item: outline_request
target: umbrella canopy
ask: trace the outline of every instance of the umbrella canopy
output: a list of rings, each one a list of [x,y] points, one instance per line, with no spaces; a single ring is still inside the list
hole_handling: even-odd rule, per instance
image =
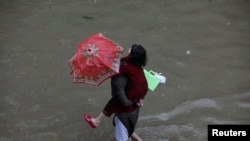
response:
[[[78,48],[76,54],[69,60],[69,64],[72,70],[73,82],[76,83],[82,83],[94,85],[99,85],[104,81],[114,75],[118,73],[119,73],[120,61],[123,50],[123,49],[120,45],[113,41],[105,37],[100,33],[93,35],[86,40],[82,41],[78,46]]]

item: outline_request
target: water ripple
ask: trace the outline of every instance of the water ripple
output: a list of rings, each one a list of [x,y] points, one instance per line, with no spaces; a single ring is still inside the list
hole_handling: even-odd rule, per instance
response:
[[[214,100],[206,98],[202,98],[204,99],[201,99],[193,101],[188,101],[181,104],[176,107],[172,110],[168,112],[159,114],[157,115],[153,115],[143,116],[138,119],[141,120],[145,120],[154,119],[158,119],[164,121],[168,120],[168,119],[173,117],[179,114],[185,113],[185,112],[193,110],[199,108],[207,108],[220,109],[220,108]]]

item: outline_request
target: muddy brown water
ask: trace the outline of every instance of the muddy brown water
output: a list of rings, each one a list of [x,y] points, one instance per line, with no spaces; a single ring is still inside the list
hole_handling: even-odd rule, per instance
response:
[[[114,130],[111,117],[104,121],[98,129],[91,129],[82,119],[82,113],[97,115],[110,97],[110,79],[98,87],[78,84],[73,84],[67,62],[75,53],[78,43],[93,34],[100,32],[111,39],[117,42],[127,50],[132,43],[140,43],[147,49],[149,60],[147,68],[164,74],[167,78],[167,84],[161,85],[153,92],[149,92],[142,107],[136,131],[144,141],[207,141],[207,124],[250,124],[250,15],[250,0],[181,0],[169,1],[137,0],[129,1],[107,0],[48,0],[42,1],[36,0],[32,1],[22,0],[0,0],[0,7],[0,126],[0,141],[96,141],[103,140],[114,141]]]

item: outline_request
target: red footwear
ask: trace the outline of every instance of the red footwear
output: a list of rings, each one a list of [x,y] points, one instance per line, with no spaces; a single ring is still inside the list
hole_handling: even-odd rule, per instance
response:
[[[86,114],[85,113],[83,117],[87,123],[93,128],[97,128],[96,127],[92,121],[91,118],[92,118],[91,115]]]

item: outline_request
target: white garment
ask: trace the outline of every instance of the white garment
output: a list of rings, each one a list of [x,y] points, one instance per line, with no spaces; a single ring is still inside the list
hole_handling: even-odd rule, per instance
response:
[[[128,136],[128,132],[126,128],[123,124],[116,115],[115,118],[115,127],[116,141],[128,141],[129,137]]]
[[[165,84],[166,82],[166,77],[161,74],[162,73],[156,73],[155,76],[159,79],[161,84]]]

